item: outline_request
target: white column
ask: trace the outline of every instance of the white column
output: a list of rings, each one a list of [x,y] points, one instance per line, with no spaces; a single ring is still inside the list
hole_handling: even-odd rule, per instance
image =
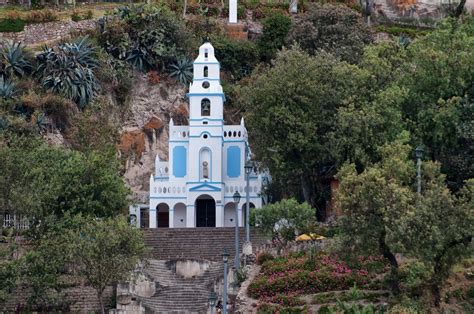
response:
[[[156,228],[157,226],[157,210],[154,208],[150,208],[149,213],[149,228]]]
[[[222,205],[216,205],[216,227],[223,227],[224,225],[224,206]]]
[[[186,227],[189,228],[194,228],[195,226],[195,210],[194,206],[187,206],[186,209]]]
[[[242,206],[244,206],[240,204],[243,202],[240,202],[238,208],[238,215],[239,223],[239,227],[243,227],[243,213]]]
[[[170,207],[169,210],[169,228],[174,228],[174,208]]]
[[[229,0],[229,24],[236,24],[237,22],[237,0]]]

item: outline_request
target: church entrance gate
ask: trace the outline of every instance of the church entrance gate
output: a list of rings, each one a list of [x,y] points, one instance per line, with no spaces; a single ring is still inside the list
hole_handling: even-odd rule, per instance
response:
[[[216,227],[216,205],[215,200],[211,197],[207,195],[203,195],[198,198],[195,205],[196,211],[196,227]]]

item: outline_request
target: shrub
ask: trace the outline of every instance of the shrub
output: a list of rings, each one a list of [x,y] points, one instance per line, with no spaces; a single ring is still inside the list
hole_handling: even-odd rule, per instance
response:
[[[426,288],[426,284],[429,280],[432,271],[427,266],[420,262],[415,261],[404,265],[400,267],[399,272],[400,285],[401,289],[408,293],[408,295],[413,296],[421,296],[423,292]]]
[[[59,20],[59,16],[58,15],[55,11],[47,9],[48,10],[45,10],[31,11],[27,18],[27,22],[30,23],[42,23],[58,21]]]
[[[212,41],[211,40],[216,52],[216,57],[220,62],[222,69],[230,73],[230,74],[233,79],[239,79],[249,74],[259,60],[259,55],[257,47],[255,43],[251,42],[234,41],[224,36],[214,37]]]
[[[30,61],[32,57],[25,49],[26,48],[19,43],[8,43],[4,45],[1,53],[0,66],[0,75],[8,77],[15,75],[19,77],[22,77],[31,72],[33,67]]]
[[[106,51],[123,60],[127,60],[135,67],[142,71],[146,71],[159,67],[163,70],[167,68],[178,56],[187,55],[188,50],[191,46],[191,35],[186,29],[184,20],[177,18],[175,14],[165,7],[161,7],[148,5],[135,5],[137,6],[123,7],[118,9],[109,17],[100,23],[100,33],[99,42],[103,43],[104,47]]]
[[[81,16],[80,16],[78,11],[74,10],[72,14],[71,15],[71,20],[75,22],[77,22],[83,19],[82,18]]]
[[[299,306],[305,304],[305,302],[297,297],[292,295],[279,294],[267,300],[273,303],[278,304],[284,306]]]
[[[92,19],[94,18],[94,14],[92,10],[88,10],[85,15],[85,19]]]
[[[305,203],[300,204],[295,199],[283,199],[282,201],[268,205],[258,209],[252,209],[251,214],[251,221],[258,222],[261,229],[268,234],[272,234],[273,238],[279,242],[279,244],[284,245],[289,241],[293,241],[298,233],[299,234],[307,232],[316,221],[315,211],[309,204]]]
[[[26,24],[25,20],[17,19],[12,20],[8,19],[3,19],[5,20],[0,20],[0,32],[19,32],[23,31]]]
[[[340,260],[336,256],[320,255],[309,264],[306,257],[296,258],[279,258],[266,262],[262,265],[261,272],[249,286],[247,291],[249,296],[266,300],[276,297],[281,294],[291,295],[303,291],[307,294],[329,291],[341,290],[345,290],[355,286],[363,288],[367,288],[372,280],[375,280],[377,274],[372,274],[363,268],[350,268],[347,264]],[[354,289],[353,295],[360,293]]]
[[[261,265],[267,261],[272,260],[274,259],[273,255],[269,253],[264,252],[264,253],[259,254],[256,261],[258,265]]]
[[[175,64],[174,62],[170,67],[170,76],[178,82],[186,86],[192,80],[193,74],[193,62],[194,61],[189,58],[186,57],[178,59]]]
[[[149,71],[147,75],[148,81],[151,85],[155,85],[159,84],[160,80],[160,77],[156,71]]]
[[[88,43],[87,38],[83,38],[71,43],[65,43],[53,48],[44,47],[42,52],[37,56],[38,64],[37,72],[39,75],[39,79],[43,87],[53,92],[61,95],[75,102],[81,108],[85,107],[92,99],[98,87],[94,71],[98,64],[95,55],[95,49]]]
[[[358,13],[344,6],[338,5],[313,5],[308,8],[308,12],[296,21],[290,30],[287,39],[287,43],[291,44],[296,41],[303,49],[312,54],[322,50],[332,54],[346,61],[353,63],[357,63],[363,53],[363,50],[366,45],[372,42],[371,30],[362,20]]]
[[[75,22],[77,22],[83,20],[92,19],[94,16],[92,11],[90,10],[89,9],[86,13],[82,13],[82,15],[79,11],[75,10],[74,10],[71,15],[71,20]]]
[[[10,80],[0,75],[0,97],[4,99],[10,99],[14,97],[17,92],[16,84]]]
[[[267,61],[275,57],[276,51],[284,45],[285,39],[291,27],[291,18],[280,13],[276,13],[266,18],[263,24],[263,32],[262,36],[258,39],[258,46],[260,54],[263,59]]]

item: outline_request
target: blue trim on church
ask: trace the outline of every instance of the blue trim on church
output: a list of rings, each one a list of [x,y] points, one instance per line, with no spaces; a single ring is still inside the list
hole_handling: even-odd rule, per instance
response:
[[[175,177],[182,178],[186,176],[187,168],[186,166],[187,152],[186,148],[183,146],[175,146],[173,149],[173,174]]]
[[[227,176],[233,178],[235,178],[240,177],[241,159],[241,150],[239,146],[231,146],[227,148]]]
[[[194,187],[188,190],[191,191],[201,191],[212,192],[221,191],[221,188],[216,187],[207,183],[205,183]]]

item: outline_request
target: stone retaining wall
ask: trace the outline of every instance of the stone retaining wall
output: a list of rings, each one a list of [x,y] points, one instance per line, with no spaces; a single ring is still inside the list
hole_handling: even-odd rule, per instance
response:
[[[79,22],[69,21],[63,21],[34,24],[28,24],[22,32],[6,32],[0,33],[0,40],[8,40],[22,43],[28,45],[36,44],[47,41],[58,40],[69,35],[71,32],[76,31],[90,30],[95,28],[96,24],[96,20],[84,20]]]
[[[64,289],[64,301],[70,304],[69,310],[74,313],[89,313],[100,312],[100,307],[96,292],[91,286],[77,286]],[[0,313],[7,313],[22,312],[25,308],[27,303],[27,299],[31,292],[31,288],[24,288],[14,290],[12,294],[2,303],[0,303]],[[106,307],[108,308],[112,301],[114,291],[112,287],[108,286],[105,290],[103,296],[103,300]]]

